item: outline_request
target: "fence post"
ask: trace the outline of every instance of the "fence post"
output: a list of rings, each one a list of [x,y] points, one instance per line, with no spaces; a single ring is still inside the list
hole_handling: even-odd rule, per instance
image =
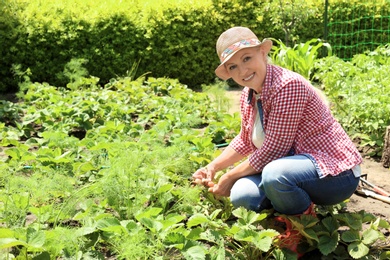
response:
[[[383,165],[383,167],[388,168],[389,168],[390,164],[390,127],[389,125],[386,129],[385,137],[384,141],[384,145],[382,155],[381,161]]]
[[[327,41],[328,31],[328,4],[329,6],[328,0],[325,0],[325,4],[324,17],[324,41]]]
[[[328,32],[328,0],[325,0],[325,5],[323,22],[324,24],[324,33],[323,38],[324,36],[324,42],[327,42]],[[322,48],[322,53],[323,57],[325,57],[327,56],[327,52],[326,48]]]

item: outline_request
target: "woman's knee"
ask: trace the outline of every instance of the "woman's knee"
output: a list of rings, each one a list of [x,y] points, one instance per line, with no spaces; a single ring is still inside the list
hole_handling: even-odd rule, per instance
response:
[[[313,164],[310,159],[305,156],[301,155],[291,156],[282,158],[271,162],[264,167],[263,172],[263,185],[270,185],[275,188],[279,187],[283,190],[283,187],[287,187],[296,186],[300,181],[304,180],[318,177],[316,170]]]
[[[277,161],[273,161],[265,166],[262,173],[262,187],[267,186],[275,187],[281,185],[285,185],[289,178],[288,174],[286,174],[289,170],[285,168],[283,164],[278,163]]]
[[[262,196],[258,187],[259,183],[250,178],[242,178],[237,180],[233,186],[231,190],[230,197],[231,202],[235,208],[242,207],[252,210],[257,210],[262,200]]]

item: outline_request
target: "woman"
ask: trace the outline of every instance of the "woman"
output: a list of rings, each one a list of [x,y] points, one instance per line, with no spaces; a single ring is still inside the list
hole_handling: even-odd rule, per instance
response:
[[[261,41],[250,29],[243,27],[233,27],[221,34],[216,45],[217,53],[221,62],[215,71],[216,75],[223,80],[231,78],[238,84],[244,86],[240,103],[242,124],[240,132],[222,153],[205,167],[196,171],[193,176],[196,182],[200,182],[209,187],[209,191],[219,196],[229,196],[234,207],[241,206],[258,212],[271,206],[277,211],[284,214],[293,215],[311,211],[313,204],[330,205],[342,202],[353,194],[359,183],[361,156],[352,142],[340,125],[333,117],[329,108],[316,90],[308,81],[298,74],[283,68],[266,63],[273,43],[267,39]],[[212,182],[216,173],[238,162],[237,166],[223,174],[217,183]]]

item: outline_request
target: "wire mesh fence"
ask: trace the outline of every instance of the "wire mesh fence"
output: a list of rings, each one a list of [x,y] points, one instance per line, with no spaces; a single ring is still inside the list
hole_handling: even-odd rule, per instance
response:
[[[345,60],[351,60],[354,55],[359,53],[363,53],[367,51],[372,51],[379,46],[390,43],[390,0],[368,1],[333,1],[325,0],[325,39],[332,45],[333,53],[337,56]]]

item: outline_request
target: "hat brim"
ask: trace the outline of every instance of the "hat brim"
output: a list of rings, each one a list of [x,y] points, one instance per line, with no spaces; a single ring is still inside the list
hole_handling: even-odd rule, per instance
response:
[[[256,45],[246,46],[237,50],[229,55],[220,65],[216,68],[215,73],[219,78],[223,80],[227,80],[231,77],[228,72],[225,66],[225,63],[230,59],[239,51],[243,49],[252,48],[262,46],[267,53],[271,50],[272,46],[272,41],[268,39],[264,39],[261,43]]]

